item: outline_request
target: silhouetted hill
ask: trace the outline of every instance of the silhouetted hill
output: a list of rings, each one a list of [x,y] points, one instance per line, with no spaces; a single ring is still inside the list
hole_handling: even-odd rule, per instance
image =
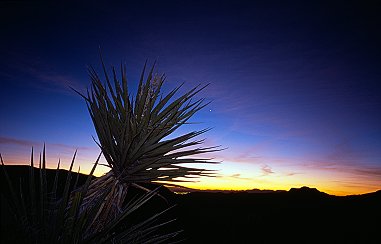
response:
[[[14,186],[18,188],[20,184],[24,185],[29,183],[29,175],[30,167],[26,165],[5,165],[6,171]],[[164,196],[168,199],[172,199],[175,195],[165,187],[158,184],[150,183],[141,183],[140,185],[148,189],[153,190],[160,187],[160,195]],[[83,185],[88,177],[88,175],[81,173],[71,172],[71,186],[73,186],[78,176],[78,186]],[[68,172],[68,170],[60,169],[58,176],[59,181],[58,184],[58,192],[62,191],[64,187]],[[57,170],[53,169],[46,169],[46,173],[48,185],[48,190],[54,180]],[[0,188],[2,193],[6,192],[8,188],[8,184],[3,176],[2,166],[0,164]],[[36,183],[39,176],[39,169],[34,167],[34,174]],[[130,190],[137,193],[139,192],[143,192],[145,191],[134,189]],[[97,177],[93,176],[92,178],[94,179]],[[25,190],[29,190],[26,187]]]
[[[343,196],[333,196],[310,187],[292,188],[288,191],[254,190],[241,192],[206,192],[198,191],[185,194],[173,194],[164,186],[159,193],[169,200],[168,206],[172,204],[177,204],[170,217],[179,218],[175,225],[168,226],[174,230],[184,229],[185,243],[381,243],[379,232],[379,223],[381,219],[381,191],[361,195]],[[22,177],[24,183],[29,173],[27,166],[6,166],[12,179],[17,184]],[[150,203],[136,218],[147,216],[158,211],[158,209],[166,206],[161,198],[157,198],[154,202]],[[8,227],[4,233],[4,225],[9,225],[5,219],[3,200],[2,201],[2,235],[11,231]],[[5,179],[1,176],[1,192],[4,193]],[[152,189],[157,188],[156,184],[146,184],[145,187]],[[65,171],[61,171],[59,179],[65,179]],[[55,174],[55,170],[48,170],[48,177]],[[86,175],[80,175],[78,180],[84,182]],[[77,175],[73,172],[73,178]]]
[[[289,193],[294,194],[301,194],[307,196],[322,196],[329,195],[325,193],[320,191],[315,188],[310,188],[306,186],[304,186],[300,188],[291,188],[289,191]]]

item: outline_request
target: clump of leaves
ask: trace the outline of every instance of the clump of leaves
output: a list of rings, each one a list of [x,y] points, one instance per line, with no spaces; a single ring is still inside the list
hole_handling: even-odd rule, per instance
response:
[[[161,92],[166,76],[154,74],[154,65],[145,79],[145,64],[140,79],[136,95],[131,97],[129,92],[126,75],[126,67],[121,65],[121,83],[118,79],[114,66],[112,70],[113,85],[102,60],[103,69],[106,82],[102,84],[99,76],[93,68],[88,69],[92,84],[86,96],[79,93],[85,100],[99,139],[97,143],[102,150],[108,164],[116,178],[121,181],[133,183],[158,181],[168,183],[183,182],[185,178],[195,176],[211,176],[214,171],[183,166],[187,164],[204,164],[217,163],[207,159],[192,158],[191,156],[210,152],[219,151],[218,147],[194,147],[202,144],[205,140],[192,140],[196,137],[208,131],[208,129],[193,131],[177,137],[166,139],[170,135],[187,122],[194,114],[207,105],[203,98],[194,100],[195,96],[207,86],[197,86],[176,99],[174,97],[181,87],[181,85],[171,91],[165,96]]]
[[[165,95],[161,92],[166,76],[154,73],[154,64],[146,76],[146,64],[141,74],[137,91],[135,96],[130,96],[126,75],[126,67],[121,64],[121,81],[117,76],[116,70],[113,66],[111,79],[102,60],[105,83],[103,83],[95,70],[90,67],[89,72],[91,80],[91,87],[86,96],[78,92],[85,100],[99,140],[98,145],[101,149],[111,170],[107,174],[91,182],[90,189],[98,189],[107,188],[111,189],[106,198],[106,202],[100,209],[98,222],[93,224],[92,231],[98,231],[103,229],[102,223],[107,222],[119,215],[121,207],[130,187],[136,187],[146,190],[140,183],[145,182],[160,182],[169,185],[175,185],[181,182],[187,181],[191,178],[202,176],[213,176],[215,171],[185,166],[191,164],[211,164],[218,163],[209,159],[197,158],[193,156],[221,150],[217,147],[200,147],[204,140],[198,140],[194,139],[210,129],[192,131],[177,137],[169,137],[180,127],[186,124],[193,115],[207,105],[203,98],[195,99],[196,95],[207,86],[198,86],[179,96],[175,97],[182,85],[178,86]],[[92,204],[93,200],[97,198],[96,190],[90,190],[91,194],[85,197],[87,204]]]

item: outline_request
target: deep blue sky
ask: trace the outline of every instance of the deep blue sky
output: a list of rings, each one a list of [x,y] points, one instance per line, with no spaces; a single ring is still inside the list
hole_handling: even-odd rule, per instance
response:
[[[83,100],[67,88],[69,84],[83,91],[89,84],[86,67],[92,65],[99,70],[98,46],[102,48],[107,65],[127,64],[129,80],[134,87],[146,59],[151,63],[158,59],[157,71],[167,75],[167,89],[186,81],[186,89],[200,83],[210,85],[201,95],[214,102],[193,119],[204,124],[192,128],[214,127],[206,136],[208,144],[219,144],[229,148],[215,157],[224,162],[219,166],[221,177],[211,181],[205,180],[196,187],[205,188],[219,186],[235,188],[263,188],[286,189],[292,186],[308,185],[339,194],[364,192],[377,189],[381,184],[381,68],[380,4],[350,1],[316,3],[273,1],[165,1],[113,4],[107,2],[87,3],[17,1],[0,4],[0,56],[1,108],[0,151],[8,161],[27,160],[30,146],[34,145],[39,150],[45,141],[54,163],[58,157],[67,158],[79,147],[79,164],[89,165],[96,157],[98,150],[90,137],[95,134]]]

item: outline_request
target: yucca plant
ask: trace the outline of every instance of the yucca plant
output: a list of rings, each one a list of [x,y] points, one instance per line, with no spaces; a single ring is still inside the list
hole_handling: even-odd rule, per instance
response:
[[[173,138],[169,138],[178,128],[188,123],[189,119],[198,111],[207,105],[203,99],[194,99],[197,94],[207,86],[198,86],[180,96],[175,97],[182,85],[178,86],[164,96],[161,91],[166,76],[154,73],[154,64],[147,75],[145,63],[140,79],[136,95],[132,96],[129,92],[126,75],[126,67],[121,64],[121,81],[117,77],[116,69],[112,66],[112,81],[102,59],[102,66],[105,79],[104,84],[95,70],[90,67],[89,72],[91,80],[91,86],[86,95],[79,93],[85,100],[99,140],[98,145],[101,149],[111,171],[103,176],[92,181],[89,187],[89,194],[85,198],[85,204],[91,204],[98,196],[97,190],[105,188],[111,189],[106,197],[106,201],[99,210],[97,222],[91,227],[92,231],[102,231],[103,225],[120,214],[129,187],[136,187],[147,190],[139,183],[148,182],[159,182],[169,185],[176,185],[196,176],[213,176],[214,171],[184,166],[191,164],[204,164],[217,163],[209,159],[197,158],[191,156],[221,150],[217,147],[200,147],[204,140],[196,140],[195,137],[205,133],[208,129],[193,131]]]
[[[58,185],[63,181],[59,179],[59,174],[60,162],[58,164],[53,183],[51,187],[48,187],[48,183],[46,170],[45,147],[40,157],[39,167],[36,178],[33,160],[33,148],[32,151],[29,174],[29,180],[26,191],[25,186],[20,183],[18,191],[13,184],[5,168],[2,156],[0,155],[4,176],[8,185],[9,196],[3,195],[8,201],[18,224],[18,232],[22,234],[17,238],[24,243],[159,243],[170,239],[178,234],[178,232],[174,232],[163,234],[157,234],[157,230],[161,227],[173,221],[159,222],[158,219],[166,210],[158,213],[146,219],[139,223],[133,223],[129,226],[122,225],[131,214],[138,210],[154,196],[157,194],[157,189],[149,192],[125,204],[119,215],[104,224],[102,230],[95,232],[89,230],[98,217],[98,210],[105,202],[109,188],[98,189],[98,198],[94,199],[91,205],[88,203],[84,209],[84,197],[89,195],[89,187],[95,168],[99,162],[100,154],[94,165],[84,184],[78,187],[78,181],[79,173],[74,181],[72,174],[72,169],[76,154],[75,152],[62,190],[58,190]]]
[[[20,230],[29,243],[65,243],[69,241],[76,244],[81,239],[80,235],[85,227],[83,220],[88,213],[84,211],[79,217],[79,209],[76,205],[81,202],[91,181],[92,175],[99,159],[95,163],[93,168],[87,179],[85,185],[74,194],[69,205],[70,194],[78,181],[79,173],[73,186],[72,169],[76,154],[75,152],[66,178],[64,187],[62,192],[58,191],[60,164],[59,162],[52,187],[48,190],[48,185],[46,169],[45,146],[41,157],[40,153],[39,167],[37,173],[37,177],[35,177],[35,171],[33,160],[33,147],[32,150],[29,171],[29,179],[27,192],[20,181],[20,184],[17,191],[6,171],[2,157],[0,154],[1,163],[8,187],[10,195],[9,204],[16,218]],[[79,222],[78,218],[83,218]]]

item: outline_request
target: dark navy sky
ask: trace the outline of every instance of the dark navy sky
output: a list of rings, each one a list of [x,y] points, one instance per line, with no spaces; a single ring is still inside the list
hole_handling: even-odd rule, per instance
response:
[[[363,192],[377,189],[381,184],[381,65],[380,4],[354,1],[308,3],[304,1],[288,3],[280,1],[142,1],[120,5],[106,2],[89,3],[10,1],[0,4],[1,39],[0,58],[1,105],[0,151],[8,161],[26,160],[31,144],[39,149],[45,141],[53,159],[69,157],[79,147],[79,164],[89,164],[96,158],[98,149],[90,137],[95,134],[83,101],[69,89],[68,84],[83,91],[90,84],[86,70],[87,64],[99,68],[98,47],[102,48],[107,65],[127,64],[129,80],[134,87],[146,58],[151,63],[158,59],[157,71],[166,73],[168,90],[184,81],[186,89],[198,84],[212,83],[201,95],[214,102],[193,119],[204,123],[189,129],[208,127],[215,128],[206,135],[208,144],[221,144],[228,149],[214,157],[224,161],[218,166],[221,176],[214,180],[204,180],[197,187],[265,188],[286,189],[290,186],[308,185],[339,194]]]

